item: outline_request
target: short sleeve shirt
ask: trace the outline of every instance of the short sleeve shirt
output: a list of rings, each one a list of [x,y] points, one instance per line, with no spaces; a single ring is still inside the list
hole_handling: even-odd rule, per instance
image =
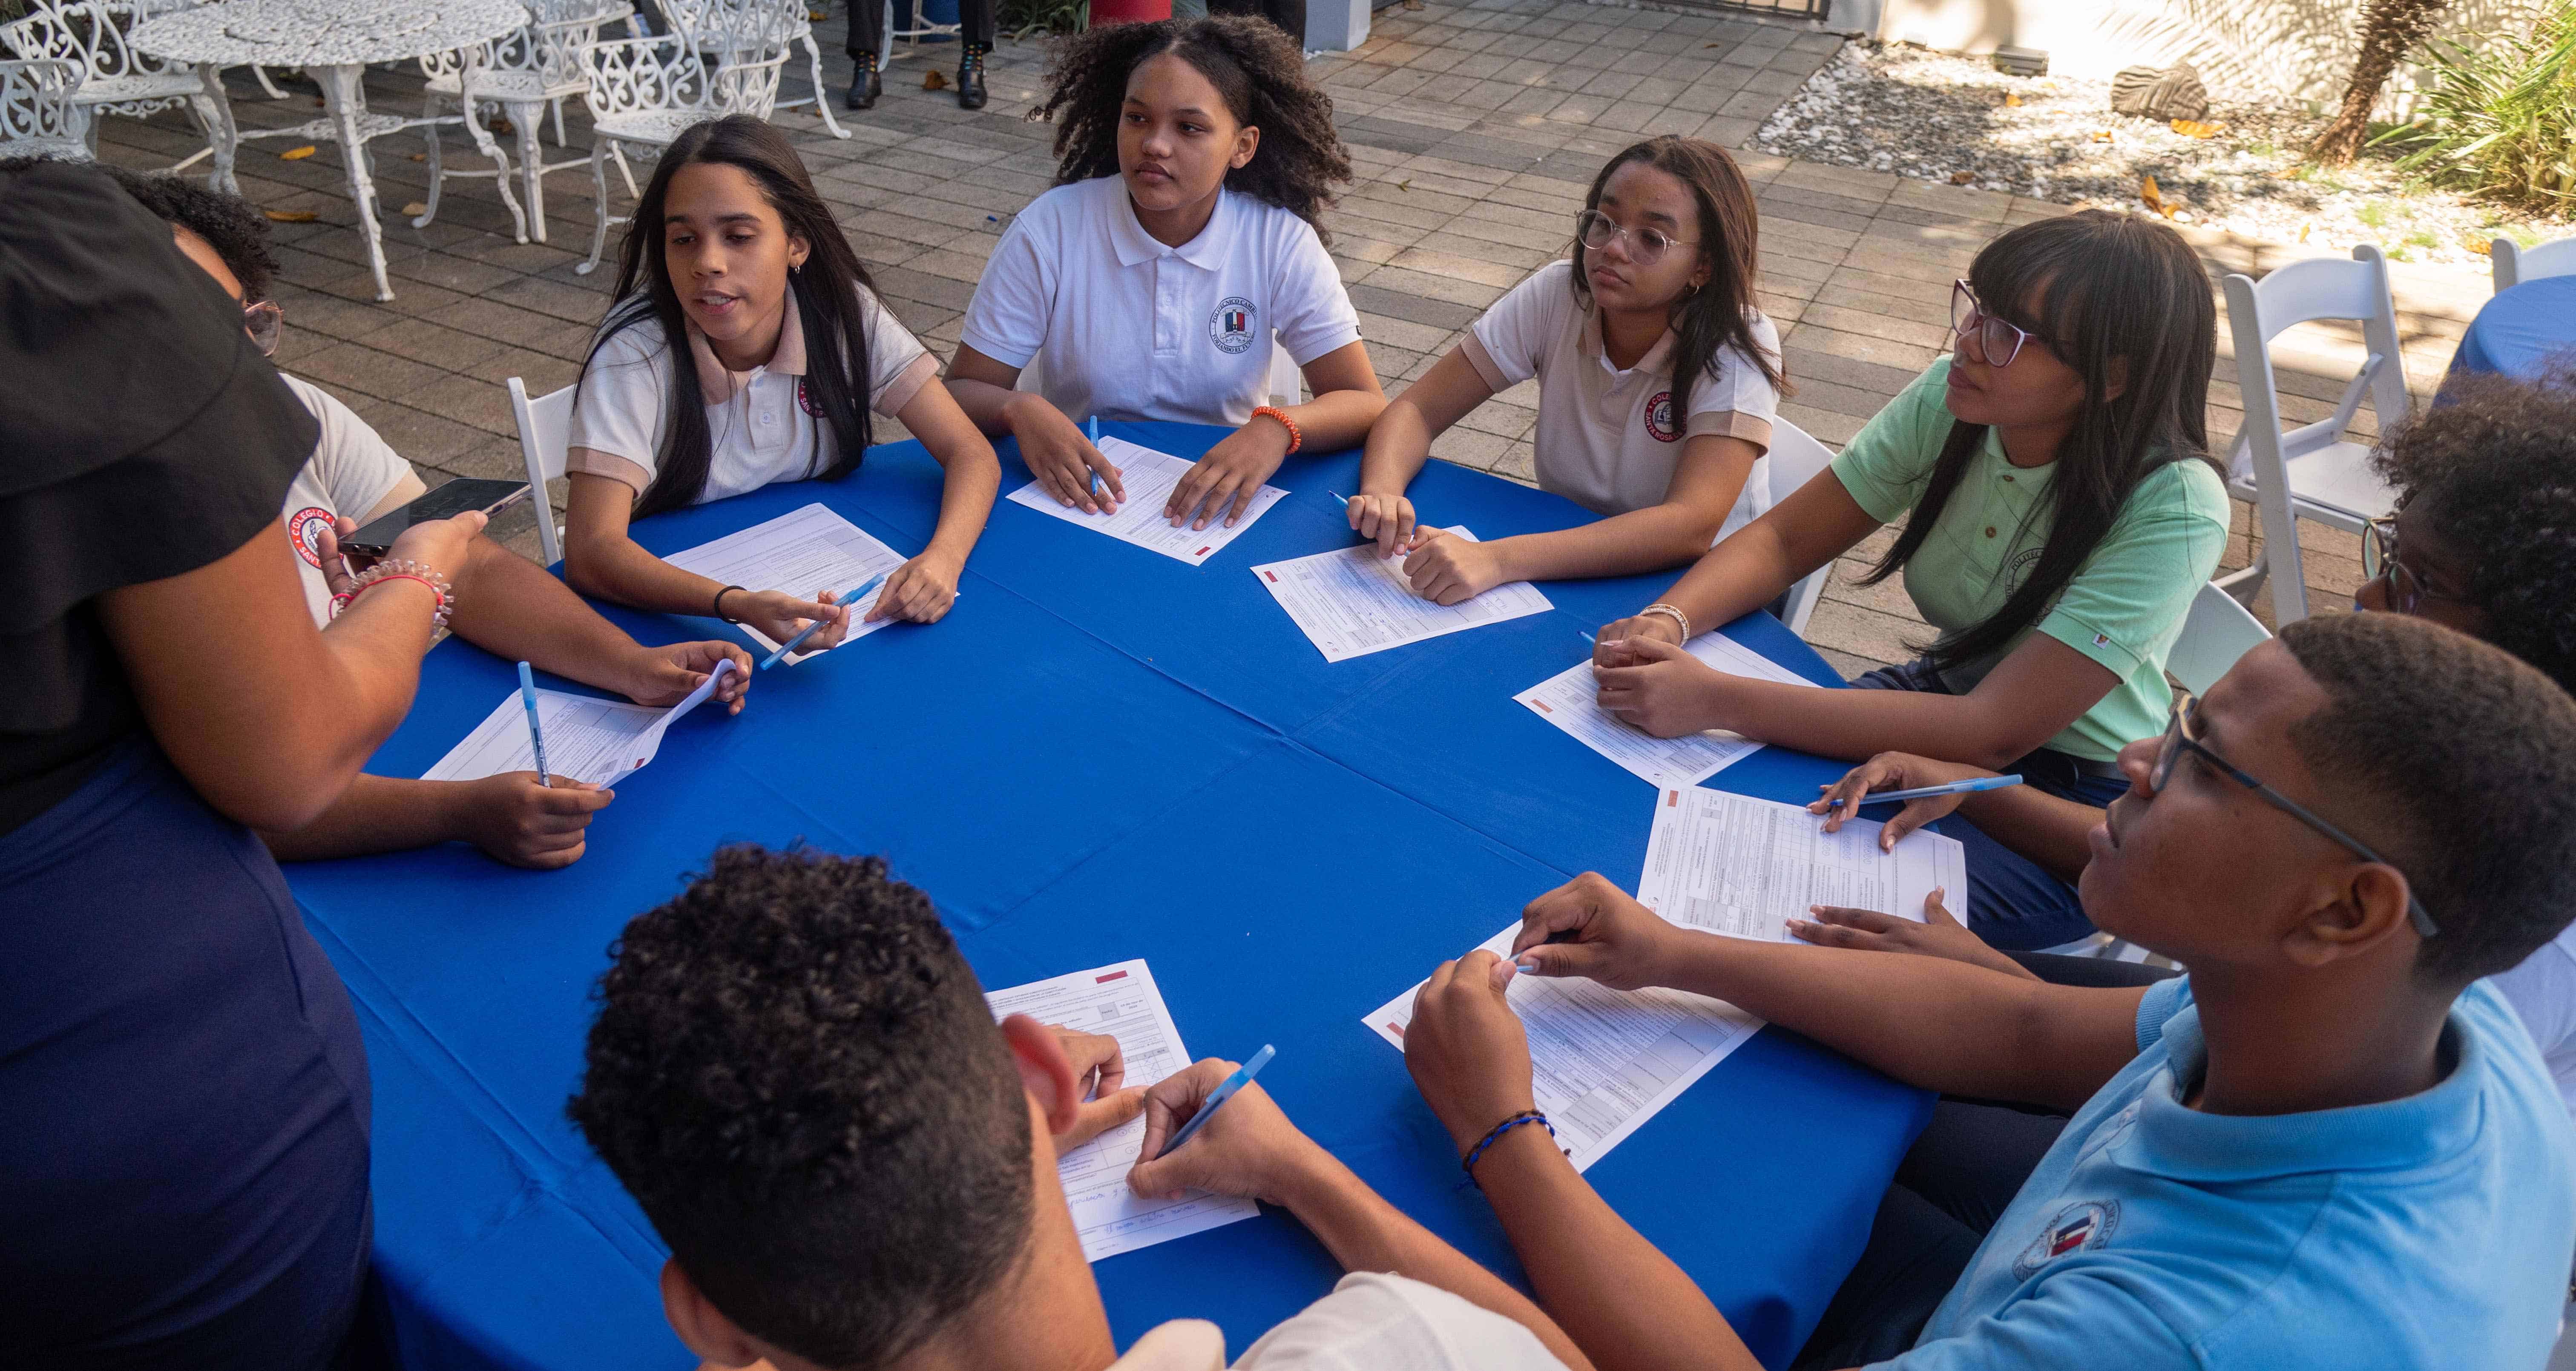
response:
[[[744,373],[727,370],[693,324],[687,338],[708,420],[711,448],[709,468],[699,503],[742,494],[775,482],[807,478],[833,465],[838,440],[807,384],[807,351],[798,309],[786,310],[780,340],[769,362]],[[610,477],[642,491],[654,477],[667,425],[666,397],[673,385],[673,355],[657,322],[648,316],[616,333],[599,346],[581,376],[568,433],[567,471]],[[859,314],[868,341],[867,403],[877,413],[893,417],[938,373],[938,363],[873,294],[862,289]]]
[[[2215,469],[2195,459],[2161,464],[2137,485],[2102,540],[2039,622],[1988,658],[1945,673],[1946,685],[1967,691],[2034,631],[2054,638],[2108,669],[2117,679],[2109,692],[2046,746],[2090,761],[2110,761],[2128,743],[2161,732],[2171,705],[2164,663],[2198,589],[2216,569],[2229,528],[2228,497]],[[1904,584],[1922,617],[1943,635],[1961,631],[1999,608],[2039,559],[2052,527],[2047,498],[2055,467],[2017,468],[2007,459],[1999,436],[1990,429],[1935,525],[1905,569]],[[1889,523],[1911,511],[1926,487],[1954,422],[1944,402],[1950,359],[1944,356],[1877,414],[1836,458],[1830,469],[1870,517]]]
[[[2576,925],[2572,925],[2512,969],[2490,978],[2490,983],[2504,996],[2534,1041],[2572,1116],[2576,1116]]]
[[[1617,369],[1605,355],[1599,313],[1575,297],[1571,262],[1562,260],[1546,264],[1499,300],[1476,322],[1461,348],[1486,384],[1496,392],[1535,376],[1541,388],[1533,451],[1538,484],[1606,517],[1663,503],[1687,440],[1709,434],[1741,438],[1767,453],[1779,396],[1759,365],[1733,347],[1721,348],[1677,410],[1671,355],[1676,339],[1668,330],[1631,369]],[[1718,537],[1729,534],[1771,507],[1767,454],[1756,462]],[[1756,310],[1747,316],[1754,340],[1778,365],[1777,330]]]
[[[991,255],[966,312],[962,342],[1008,367],[1025,368],[1039,357],[1044,398],[1067,416],[1243,425],[1266,399],[1275,341],[1300,367],[1359,340],[1358,316],[1314,228],[1289,210],[1225,189],[1202,233],[1177,249],[1152,238],[1137,220],[1122,177],[1113,175],[1052,188],[1019,214]]]
[[[330,591],[322,571],[320,534],[344,514],[362,524],[397,504],[416,497],[426,489],[411,466],[350,408],[317,385],[294,376],[281,376],[320,424],[321,435],[312,454],[287,490],[282,531],[295,554],[308,605],[318,626],[328,624]]]
[[[2380,1104],[2277,1116],[2224,1116],[2183,1105],[2207,1073],[2208,1050],[2187,977],[2150,987],[2138,1011],[2139,1055],[2079,1110],[1992,1229],[1910,1353],[1879,1365],[1910,1371],[2016,1371],[2083,1366],[2150,1371],[2343,1371],[2357,1367],[2541,1367],[2555,1340],[2576,1233],[2576,1136],[2546,1073],[2504,999],[2481,981],[2453,1003],[2440,1043],[2449,1074],[2429,1090]]]
[[[1563,1371],[1563,1364],[1527,1328],[1437,1287],[1392,1274],[1350,1273],[1330,1293],[1258,1339],[1233,1366],[1235,1371]],[[1213,1323],[1181,1319],[1150,1330],[1108,1371],[1225,1371],[1224,1335]]]

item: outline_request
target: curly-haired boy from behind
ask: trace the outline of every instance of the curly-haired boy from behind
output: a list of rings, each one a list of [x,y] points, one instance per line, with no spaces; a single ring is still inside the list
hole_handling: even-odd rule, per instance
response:
[[[1022,1015],[994,1023],[977,980],[923,891],[889,879],[882,860],[729,847],[678,897],[630,922],[601,983],[583,1083],[568,1112],[673,1249],[661,1279],[667,1316],[683,1342],[714,1365],[871,1371],[1001,1367],[1096,1371],[1209,1371],[1224,1364],[1222,1333],[1194,1319],[1159,1326],[1120,1357],[1056,1175],[1057,1152],[1085,1128],[1082,1088],[1058,1034]],[[1131,1183],[1148,1194],[1196,1187],[1260,1197],[1293,1211],[1343,1264],[1355,1274],[1247,1350],[1237,1367],[1279,1371],[1310,1366],[1502,1370],[1590,1366],[1550,1319],[1507,1285],[1399,1213],[1296,1129],[1257,1086],[1246,1087],[1179,1152],[1135,1167]],[[1148,1090],[1143,1155],[1152,1157],[1234,1066],[1210,1059]]]

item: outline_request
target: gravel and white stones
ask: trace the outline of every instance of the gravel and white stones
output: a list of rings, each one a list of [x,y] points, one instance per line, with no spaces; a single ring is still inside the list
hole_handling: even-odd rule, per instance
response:
[[[2470,247],[2503,233],[2534,241],[2569,234],[2564,223],[2534,222],[2515,212],[2415,180],[2375,155],[2332,173],[2302,166],[2300,153],[2324,122],[2304,109],[2237,101],[2215,88],[2205,123],[2220,126],[2217,136],[2193,139],[2165,124],[2112,112],[2108,80],[2007,76],[1986,63],[1911,46],[1850,42],[1762,126],[1751,143],[1759,151],[2081,206],[2140,209],[2143,179],[2151,176],[2177,220],[2221,228],[2252,238],[2342,251],[2360,242],[2378,243],[2399,261],[2484,264]]]

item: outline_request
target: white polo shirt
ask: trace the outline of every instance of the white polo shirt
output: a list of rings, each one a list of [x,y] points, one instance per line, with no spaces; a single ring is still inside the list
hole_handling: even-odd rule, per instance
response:
[[[1564,1371],[1564,1365],[1527,1328],[1442,1289],[1394,1274],[1350,1273],[1329,1294],[1263,1335],[1234,1364],[1234,1371]],[[1148,1331],[1108,1371],[1225,1371],[1225,1337],[1212,1322],[1177,1319]]]
[[[397,455],[374,429],[342,402],[315,384],[292,375],[280,377],[319,421],[319,438],[312,456],[290,484],[283,508],[283,532],[296,556],[299,579],[317,626],[330,623],[330,590],[321,570],[320,532],[332,528],[337,517],[345,515],[363,525],[424,493],[426,488],[409,463]]]
[[[1483,380],[1497,392],[1536,375],[1542,388],[1533,442],[1537,483],[1606,517],[1663,503],[1687,438],[1711,434],[1742,438],[1763,451],[1718,536],[1724,538],[1771,506],[1767,452],[1779,394],[1754,361],[1733,347],[1722,347],[1689,394],[1687,415],[1675,415],[1670,355],[1677,339],[1669,329],[1631,369],[1617,369],[1604,353],[1599,312],[1574,297],[1571,261],[1557,260],[1540,268],[1493,305],[1474,325],[1460,347]],[[1757,310],[1748,313],[1753,337],[1777,366],[1779,349],[1775,327]]]
[[[1300,367],[1360,339],[1357,313],[1313,228],[1289,210],[1223,189],[1210,221],[1197,237],[1177,249],[1153,239],[1138,223],[1122,177],[1113,175],[1051,189],[1020,213],[991,255],[964,318],[962,342],[1009,367],[1024,368],[1043,352],[1043,395],[1067,416],[1243,425],[1267,396],[1273,336]]]
[[[806,384],[807,356],[798,309],[786,310],[780,341],[769,363],[742,373],[725,369],[694,324],[687,331],[710,432],[710,465],[699,503],[742,494],[777,481],[805,479],[833,465],[838,442]],[[582,375],[569,427],[567,471],[607,476],[641,491],[652,481],[665,433],[665,397],[672,384],[672,354],[658,322],[648,317],[621,331],[600,348]],[[939,372],[938,363],[872,294],[861,288],[860,313],[869,343],[868,405],[881,415],[894,416]]]

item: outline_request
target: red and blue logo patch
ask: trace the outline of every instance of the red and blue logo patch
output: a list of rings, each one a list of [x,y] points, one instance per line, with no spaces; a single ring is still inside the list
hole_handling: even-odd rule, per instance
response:
[[[2013,1267],[2016,1278],[2025,1280],[2052,1261],[2089,1249],[2098,1249],[2108,1241],[2117,1227],[2119,1215],[2118,1201],[2080,1201],[2060,1209],[2016,1258]]]
[[[1249,349],[1255,340],[1257,313],[1254,303],[1244,296],[1229,296],[1222,300],[1212,312],[1209,323],[1210,338],[1218,349],[1229,354],[1240,354]]]
[[[290,541],[297,555],[309,566],[317,569],[321,567],[321,533],[334,529],[336,515],[331,510],[317,506],[308,506],[288,515],[285,522]]]
[[[1672,443],[1680,440],[1681,432],[1674,419],[1672,391],[1666,390],[1655,394],[1646,402],[1643,415],[1644,426],[1652,437],[1661,442]]]

